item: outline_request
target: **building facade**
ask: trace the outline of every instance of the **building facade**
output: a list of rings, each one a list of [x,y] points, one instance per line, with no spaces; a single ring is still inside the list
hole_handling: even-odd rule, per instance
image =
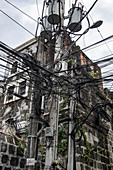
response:
[[[35,107],[38,108],[40,104],[40,117],[39,122],[44,123],[44,120],[50,124],[53,118],[51,111],[54,103],[53,98],[56,91],[54,90],[59,80],[59,93],[55,94],[59,96],[58,104],[59,106],[58,137],[57,149],[58,157],[58,163],[53,162],[50,167],[51,169],[55,166],[60,169],[67,168],[68,156],[69,135],[71,135],[72,139],[75,145],[74,147],[73,166],[77,166],[77,170],[97,170],[101,169],[107,170],[113,167],[112,146],[113,148],[112,123],[112,94],[107,90],[103,90],[101,75],[101,71],[97,64],[93,63],[80,49],[78,46],[74,45],[70,51],[66,54],[60,64],[55,61],[54,64],[55,40],[48,42],[33,39],[15,49],[19,52],[26,58],[23,60],[17,56],[9,56],[12,63],[10,66],[10,71],[6,82],[4,99],[4,103],[1,114],[2,122],[1,130],[5,132],[10,132],[19,136],[20,137],[24,136],[24,133],[29,129],[30,123],[30,116],[32,112],[33,96],[36,92],[40,90],[40,97],[39,102],[35,101]],[[43,130],[39,142],[39,151],[40,162],[38,166],[43,169],[44,167],[44,160],[47,159],[47,148],[53,144],[47,145],[47,137],[46,130]],[[71,100],[74,100],[73,111],[73,117],[71,134],[69,132],[69,127],[71,107]],[[62,52],[66,50],[72,42],[68,36],[64,36],[63,48]],[[32,65],[25,63],[31,60],[32,64],[33,58],[39,61],[39,68],[32,69]],[[48,69],[46,74],[44,69],[40,72],[35,69],[42,69],[42,67]],[[56,80],[51,72],[54,70],[56,75],[58,73]],[[58,64],[62,67],[59,69],[53,70]],[[38,78],[34,80],[34,75],[36,78],[36,73]],[[38,85],[34,88],[34,82]],[[65,58],[68,57],[68,60]]]

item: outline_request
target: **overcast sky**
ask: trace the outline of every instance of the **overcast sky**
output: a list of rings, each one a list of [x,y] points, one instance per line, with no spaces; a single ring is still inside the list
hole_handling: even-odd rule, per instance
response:
[[[91,30],[76,43],[80,45],[81,49],[85,47],[98,41],[102,40],[102,38],[100,34],[105,38],[113,34],[113,1],[111,0],[98,0],[98,1],[94,7],[91,11],[89,16],[90,22],[92,25],[94,20],[94,22],[95,22],[99,20],[103,20],[103,24],[99,27],[99,31],[96,29]],[[11,47],[14,48],[25,42],[30,39],[34,37],[31,35],[26,31],[15,23],[1,12],[0,13],[0,41],[4,42],[5,43]],[[0,10],[2,10],[7,14],[18,22],[27,29],[34,34],[36,30],[37,24],[36,22],[27,17],[23,14],[10,5],[4,0],[0,0]],[[41,16],[41,12],[43,0],[37,0],[38,7],[38,11],[37,9],[36,0],[7,0],[32,17],[37,20],[38,17]],[[91,59],[95,60],[105,56],[111,54],[113,50],[113,39],[110,39],[111,42],[107,43],[107,45],[105,44],[91,50],[87,51],[85,51],[86,55]],[[80,2],[85,6],[84,9],[88,10],[92,5],[95,1],[96,0],[78,0],[78,2]],[[71,7],[71,3],[75,1],[73,0],[66,0],[66,14],[70,7]],[[87,28],[82,24],[83,25],[82,30],[83,31]],[[110,64],[109,69],[113,68]],[[84,20],[84,24],[88,21]],[[75,37],[75,41],[76,39],[78,37]]]

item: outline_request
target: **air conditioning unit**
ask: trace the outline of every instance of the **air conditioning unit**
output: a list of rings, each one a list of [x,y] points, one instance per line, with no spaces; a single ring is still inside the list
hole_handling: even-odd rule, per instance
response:
[[[62,67],[60,71],[62,71],[67,70],[68,66],[68,63],[64,61],[60,62],[62,63]],[[66,72],[62,72],[58,74],[61,76],[65,76],[66,74]]]

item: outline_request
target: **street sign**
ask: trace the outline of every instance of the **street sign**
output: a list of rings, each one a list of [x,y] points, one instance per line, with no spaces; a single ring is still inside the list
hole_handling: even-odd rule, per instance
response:
[[[34,159],[36,158],[27,158],[27,160],[26,165],[29,166],[34,166],[36,162],[37,163],[38,162]]]

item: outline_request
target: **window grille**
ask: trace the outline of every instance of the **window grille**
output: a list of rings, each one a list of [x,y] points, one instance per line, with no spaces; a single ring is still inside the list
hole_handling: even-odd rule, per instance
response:
[[[8,89],[7,94],[7,101],[8,101],[13,99],[13,95],[15,86],[13,85],[14,86],[10,86]]]

